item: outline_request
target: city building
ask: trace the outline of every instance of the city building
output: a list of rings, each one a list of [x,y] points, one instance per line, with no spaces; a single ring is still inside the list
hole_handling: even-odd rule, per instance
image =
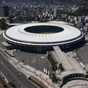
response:
[[[8,16],[8,6],[0,5],[0,16]]]
[[[54,15],[54,17],[58,17],[59,13],[59,10],[55,8],[53,13]]]

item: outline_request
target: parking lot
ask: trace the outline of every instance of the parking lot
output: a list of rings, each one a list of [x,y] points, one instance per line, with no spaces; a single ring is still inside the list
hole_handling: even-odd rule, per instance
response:
[[[88,63],[88,47],[83,47],[79,49],[78,48],[78,53],[84,63]]]
[[[79,51],[77,51],[83,62],[85,66],[87,71],[88,71],[88,46],[84,46],[86,47],[83,47],[79,49],[77,50]]]
[[[48,69],[51,73],[51,69],[50,64],[46,56],[46,54],[32,53],[26,52],[20,51],[22,52],[18,51],[17,52],[16,51],[14,55],[16,56],[14,57],[25,63],[26,64],[27,64],[33,67],[38,70],[43,71],[44,68]]]
[[[3,37],[1,33],[0,36],[0,42],[3,42],[4,40],[4,39]]]

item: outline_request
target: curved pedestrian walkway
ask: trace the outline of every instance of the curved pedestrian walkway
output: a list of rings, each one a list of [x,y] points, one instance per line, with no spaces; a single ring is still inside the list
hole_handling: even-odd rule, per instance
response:
[[[77,84],[75,85],[70,86],[67,88],[76,88],[74,87],[83,88],[88,88],[88,85],[84,84]]]
[[[62,78],[60,84],[59,82],[59,86],[62,86],[67,82],[71,80],[75,80],[79,79],[86,80],[88,81],[88,75],[87,74],[79,73],[75,73],[67,75]]]
[[[82,80],[73,80],[68,82],[61,88],[88,88],[88,81]]]

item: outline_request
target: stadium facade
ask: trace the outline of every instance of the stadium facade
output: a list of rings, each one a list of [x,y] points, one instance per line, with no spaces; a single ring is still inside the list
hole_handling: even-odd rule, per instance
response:
[[[31,51],[44,52],[47,50],[52,50],[52,46],[56,46],[56,45],[61,47],[62,49],[67,48],[77,43],[78,43],[84,39],[84,34],[78,29],[74,27],[68,25],[57,23],[27,23],[29,24],[24,24],[11,27],[4,31],[3,36],[7,42],[13,45],[14,47],[15,48],[25,50]]]

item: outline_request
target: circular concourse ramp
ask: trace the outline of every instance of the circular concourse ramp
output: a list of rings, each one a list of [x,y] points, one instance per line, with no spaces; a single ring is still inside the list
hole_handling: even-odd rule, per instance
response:
[[[84,35],[82,33],[80,30],[74,27],[67,25],[60,24],[48,23],[31,23],[27,24],[24,24],[12,27],[6,30],[3,34],[3,35],[6,40],[7,41],[14,44],[30,45],[41,46],[47,46],[60,45],[67,44],[71,43],[76,42],[82,39]]]

